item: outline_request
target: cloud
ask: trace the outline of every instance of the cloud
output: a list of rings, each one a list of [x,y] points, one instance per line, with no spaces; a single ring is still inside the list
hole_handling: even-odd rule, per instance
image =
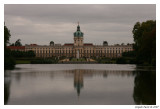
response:
[[[58,43],[62,43],[73,42],[73,34],[76,30],[77,22],[80,22],[81,29],[84,33],[84,41],[89,42],[97,43],[101,44],[103,40],[109,41],[109,44],[122,43],[122,42],[127,43],[133,43],[132,29],[135,23],[139,21],[141,22],[148,20],[156,20],[156,5],[152,4],[136,4],[124,5],[116,4],[118,5],[113,4],[93,5],[63,5],[57,4],[51,5],[35,4],[31,5],[23,4],[4,4],[4,16],[7,27],[11,30],[11,38],[10,42],[14,42],[20,38],[23,44],[35,43],[40,44],[48,44],[52,40]]]

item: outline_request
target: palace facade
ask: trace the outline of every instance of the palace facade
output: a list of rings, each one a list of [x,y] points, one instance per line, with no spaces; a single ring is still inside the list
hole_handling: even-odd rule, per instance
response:
[[[54,43],[52,40],[48,46],[46,45],[42,46],[42,45],[33,44],[29,45],[25,45],[25,51],[33,50],[35,53],[37,58],[38,57],[62,57],[60,56],[71,57],[79,58],[86,57],[88,58],[93,57],[111,57],[109,58],[115,57],[119,57],[121,56],[123,52],[132,51],[133,49],[132,44],[124,45],[125,44],[117,45],[119,44],[113,45],[108,45],[108,42],[106,41],[103,42],[103,45],[93,45],[93,43],[84,43],[84,34],[85,33],[81,32],[79,24],[78,23],[77,30],[77,31],[73,33],[74,38],[73,36],[74,43],[65,43],[64,45],[58,44],[54,44]]]

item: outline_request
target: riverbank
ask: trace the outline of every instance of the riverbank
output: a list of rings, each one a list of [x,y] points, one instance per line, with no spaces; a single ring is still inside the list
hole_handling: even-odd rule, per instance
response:
[[[16,64],[53,64],[58,63],[58,60],[53,58],[16,58],[15,60]]]
[[[91,62],[87,61],[83,62],[85,61],[67,61],[65,62],[58,62],[58,64],[98,64],[98,62],[94,61],[96,62],[92,61],[89,61]]]
[[[151,65],[146,63],[140,64],[137,63],[135,58],[122,57],[118,58],[106,58],[102,57],[104,58],[82,58],[78,59],[74,58],[68,59],[70,58],[55,59],[57,58],[17,58],[15,59],[16,64],[134,64],[144,66],[154,66],[156,65]]]

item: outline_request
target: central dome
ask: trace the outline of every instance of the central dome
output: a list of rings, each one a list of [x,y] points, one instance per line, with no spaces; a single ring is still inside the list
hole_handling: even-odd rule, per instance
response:
[[[74,32],[74,37],[83,37],[84,33],[80,31],[80,26],[79,25],[77,26],[77,30],[78,31]]]

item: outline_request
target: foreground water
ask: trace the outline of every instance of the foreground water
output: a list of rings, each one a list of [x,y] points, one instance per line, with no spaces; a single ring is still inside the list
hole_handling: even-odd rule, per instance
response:
[[[37,65],[29,64],[18,64],[14,70],[9,71],[5,71],[4,92],[5,96],[4,100],[5,104],[26,105],[52,105],[56,104],[60,105],[67,104],[71,105],[82,104],[89,104],[87,105],[93,104],[97,105],[101,104],[108,105],[124,105],[147,104],[156,104],[156,74],[155,68],[149,67],[144,68],[142,67],[137,67],[134,65],[127,65],[105,64],[47,64],[35,64]]]

